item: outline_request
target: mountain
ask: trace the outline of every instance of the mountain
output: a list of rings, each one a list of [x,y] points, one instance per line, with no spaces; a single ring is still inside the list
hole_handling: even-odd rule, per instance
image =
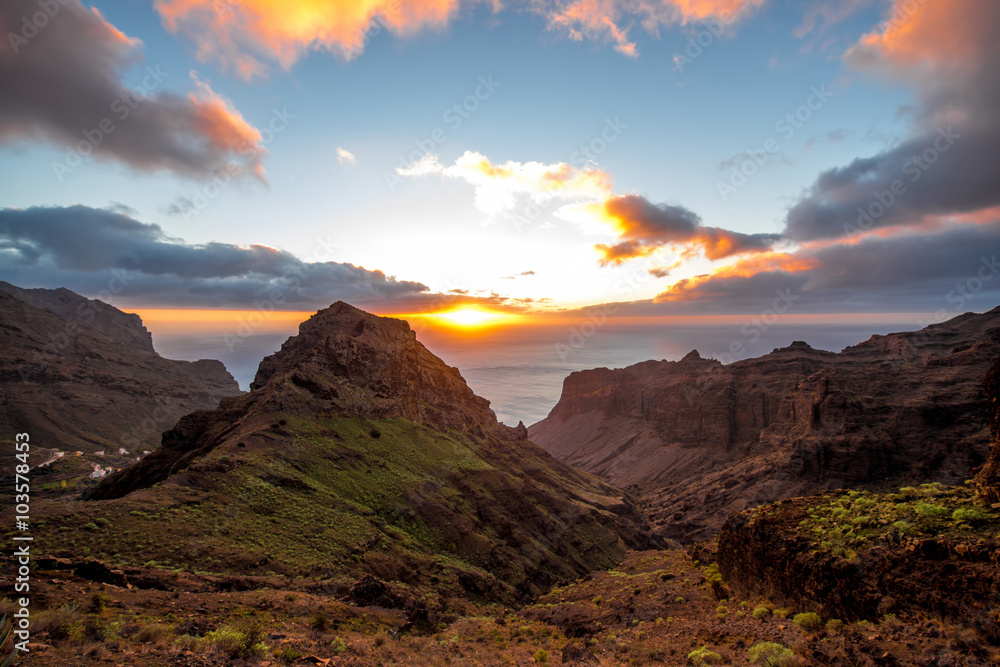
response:
[[[458,372],[427,351],[404,321],[371,315],[340,301],[301,324],[298,334],[262,362],[248,394],[224,399],[218,409],[188,414],[163,436],[161,447],[138,463],[108,477],[86,495],[92,502],[63,507],[67,515],[47,519],[48,526],[80,524],[92,512],[116,527],[90,536],[93,552],[197,567],[219,573],[304,575],[319,578],[372,576],[363,589],[385,587],[387,582],[417,590],[508,601],[530,598],[554,582],[575,579],[594,569],[616,565],[630,548],[649,548],[662,543],[650,533],[634,501],[597,478],[562,464],[527,439],[527,429],[499,424],[487,401],[475,395]],[[136,549],[123,535],[169,532],[169,539]]]
[[[715,534],[730,513],[791,497],[857,485],[874,485],[889,480],[963,482],[986,457],[989,439],[981,380],[1000,352],[1000,307],[984,314],[966,314],[919,331],[881,335],[837,353],[813,349],[801,341],[763,356],[724,365],[691,352],[679,362],[650,361],[614,371],[604,368],[573,373],[565,379],[561,398],[547,418],[529,428],[529,436],[559,459],[635,492],[645,503],[659,533],[679,539],[701,539]]]
[[[241,393],[237,383],[219,360],[201,360],[194,362],[163,359],[154,351],[151,336],[137,315],[127,314],[99,300],[91,300],[64,289],[24,289],[0,281],[0,428],[4,433],[29,432],[33,443],[51,449],[92,451],[126,449],[131,453],[157,446],[160,433],[189,412],[216,407],[222,398]]]

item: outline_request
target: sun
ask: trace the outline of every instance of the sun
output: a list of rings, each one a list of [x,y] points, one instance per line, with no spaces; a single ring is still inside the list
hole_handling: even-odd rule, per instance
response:
[[[431,323],[455,328],[468,329],[484,328],[511,322],[518,319],[517,315],[505,312],[496,311],[476,306],[459,306],[450,310],[434,313],[421,314],[416,316]]]

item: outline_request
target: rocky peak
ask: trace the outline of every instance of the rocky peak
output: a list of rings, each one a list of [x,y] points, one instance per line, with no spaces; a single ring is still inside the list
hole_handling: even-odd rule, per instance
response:
[[[499,426],[488,401],[474,394],[456,368],[448,366],[424,347],[405,321],[370,314],[343,302],[338,302],[314,315],[300,326],[298,335],[288,339],[279,351],[262,361],[250,389],[263,400],[277,400],[285,410],[298,405],[301,412],[329,411],[344,416],[363,416],[378,418],[400,417],[444,431],[455,429],[466,431]]]
[[[681,363],[686,362],[691,362],[704,360],[703,359],[698,351],[699,350],[694,349],[685,355],[680,361]]]

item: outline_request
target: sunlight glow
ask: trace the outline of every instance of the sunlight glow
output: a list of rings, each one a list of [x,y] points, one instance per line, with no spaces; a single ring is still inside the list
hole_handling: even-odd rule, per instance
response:
[[[509,313],[491,310],[475,306],[460,306],[453,309],[437,313],[430,313],[408,316],[409,318],[425,320],[430,323],[465,329],[475,329],[509,323],[520,320],[521,316]]]

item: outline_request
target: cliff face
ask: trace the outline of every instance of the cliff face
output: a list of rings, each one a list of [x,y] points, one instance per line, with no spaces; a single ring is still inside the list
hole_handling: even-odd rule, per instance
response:
[[[571,374],[564,383],[563,396],[547,418],[529,428],[530,437],[560,459],[635,491],[648,502],[658,531],[675,538],[702,538],[716,533],[728,514],[785,498],[851,485],[875,484],[891,478],[961,482],[986,458],[989,439],[980,380],[1000,352],[1000,308],[981,315],[967,314],[923,330],[876,337],[838,353],[815,350],[801,341],[761,357],[723,365],[693,352],[679,362],[652,361],[617,370],[600,369]]]
[[[1000,361],[999,359],[983,380],[983,385],[988,399],[988,416],[992,438],[989,456],[985,464],[979,471],[975,479],[976,488],[982,498],[987,502],[993,504],[1000,503]]]
[[[86,299],[68,290],[25,290],[0,281],[0,431],[6,439],[15,431],[31,433],[33,443],[55,449],[93,451],[123,447],[133,452],[158,446],[161,432],[181,416],[195,410],[214,408],[222,398],[239,394],[239,386],[221,363],[212,359],[189,362],[164,359],[154,352],[150,335],[137,315],[124,313],[100,301]]]
[[[425,350],[404,321],[374,316],[340,302],[314,315],[278,352],[264,360],[248,394],[224,400],[216,411],[191,413],[163,436],[162,447],[140,462],[103,480],[87,497],[111,503],[108,512],[125,514],[125,508],[186,498],[203,508],[188,528],[200,532],[199,522],[220,523],[234,511],[240,512],[238,534],[280,535],[261,541],[259,562],[273,569],[285,560],[288,543],[306,551],[294,559],[299,572],[311,558],[313,534],[328,532],[314,555],[325,564],[389,579],[438,580],[428,559],[443,557],[452,574],[457,558],[468,570],[457,574],[465,591],[500,600],[532,595],[551,583],[616,563],[628,549],[658,546],[633,500],[593,476],[568,468],[528,440],[525,427],[511,428],[498,422],[487,401],[473,394],[458,371]],[[292,520],[276,520],[285,511],[295,513]],[[215,554],[230,548],[220,543]]]

